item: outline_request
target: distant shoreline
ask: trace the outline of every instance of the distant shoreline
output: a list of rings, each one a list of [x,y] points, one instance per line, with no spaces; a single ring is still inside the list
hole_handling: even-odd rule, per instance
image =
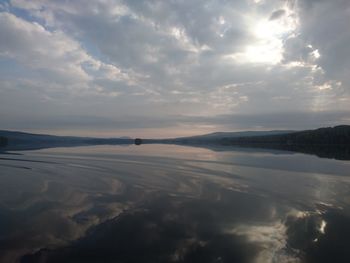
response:
[[[254,148],[279,150],[312,154],[322,157],[348,160],[350,157],[350,125],[343,125],[326,128],[321,128],[313,130],[297,131],[272,131],[265,132],[261,131],[256,132],[218,133],[197,136],[168,139],[144,139],[138,138],[134,139],[130,138],[99,138],[79,137],[57,136],[8,131],[0,131],[0,146],[1,151],[31,150],[58,147],[70,147],[96,145],[130,145],[134,144],[138,145],[147,144],[169,144],[193,146],[208,148],[216,148],[212,146],[228,147],[232,146],[244,148]]]

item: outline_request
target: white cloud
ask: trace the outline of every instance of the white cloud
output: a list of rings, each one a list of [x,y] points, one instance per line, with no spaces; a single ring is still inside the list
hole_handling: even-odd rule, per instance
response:
[[[107,79],[113,81],[121,81],[126,83],[126,85],[136,85],[137,80],[129,75],[130,72],[123,71],[119,68],[111,64],[108,64],[94,58],[82,48],[81,44],[60,30],[49,31],[43,26],[35,22],[29,22],[10,13],[0,13],[0,34],[8,37],[0,39],[0,56],[10,58],[19,62],[29,70],[37,70],[46,74],[46,79],[66,86],[77,87],[81,92],[81,88],[94,88],[89,84],[95,79]]]
[[[43,93],[42,97],[65,105],[70,102],[72,115],[84,112],[88,115],[101,116],[112,116],[127,111],[132,115],[159,116],[189,115],[194,116],[229,114],[272,114],[276,112],[288,112],[343,111],[348,109],[349,91],[349,32],[347,28],[350,21],[348,11],[349,5],[346,0],[328,1],[204,1],[200,0],[182,1],[130,1],[100,0],[96,1],[12,0],[9,5],[0,7],[0,33],[2,37],[0,41],[0,78],[7,88],[0,87],[2,94],[10,96],[9,87],[13,87],[13,92],[24,83],[36,83],[27,87],[33,101],[38,89]],[[66,110],[44,104],[48,113]],[[7,63],[12,63],[15,69],[11,71],[6,70]],[[21,104],[20,96],[14,96],[15,104]],[[64,90],[65,96],[58,95],[58,89]],[[15,110],[13,106],[6,104],[10,112]]]
[[[229,231],[229,233],[241,236],[245,236],[250,242],[259,244],[262,249],[255,260],[256,263],[264,262],[268,263],[269,262],[294,263],[301,262],[301,260],[295,256],[287,254],[287,236],[286,232],[287,228],[282,222],[276,222],[269,225],[260,225],[256,226],[246,225],[241,225]]]

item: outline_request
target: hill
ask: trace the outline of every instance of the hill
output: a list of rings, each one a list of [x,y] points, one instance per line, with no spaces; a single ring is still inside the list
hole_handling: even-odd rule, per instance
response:
[[[72,146],[93,145],[112,144],[110,145],[119,144],[130,144],[134,143],[134,140],[128,137],[116,138],[99,138],[83,137],[63,136],[59,136],[40,134],[36,134],[14,131],[0,130],[0,137],[7,138],[7,143],[6,150],[20,150],[35,149],[55,147],[68,147]]]
[[[185,137],[166,139],[150,139],[142,140],[146,143],[169,143],[192,144],[208,144],[235,145],[269,145],[273,144],[280,145],[339,145],[350,144],[350,125],[342,125],[333,127],[321,128],[313,130],[298,131],[284,130],[260,131],[230,132],[219,132],[203,135],[189,137]]]
[[[173,144],[197,146],[211,149],[217,147],[223,150],[223,146],[233,146],[238,147],[280,150],[313,154],[320,157],[331,158],[346,160],[350,159],[350,125],[342,125],[333,127],[321,128],[313,130],[297,131],[275,131],[224,133],[216,133],[198,136],[177,138],[173,139],[151,140],[143,140],[143,143],[158,143]]]
[[[0,135],[0,147],[5,147],[7,145],[8,141],[9,140],[5,137],[1,137]]]
[[[292,145],[343,145],[350,144],[350,125],[342,125],[333,127],[321,128],[314,130],[310,130],[281,134],[258,136],[253,136],[247,137],[247,136],[232,138],[234,137],[229,137],[221,138],[220,142],[224,144],[230,144],[234,145],[241,144],[267,144]]]
[[[296,131],[288,130],[272,130],[270,131],[253,131],[231,132],[218,132],[207,134],[188,137],[182,137],[173,139],[171,140],[182,141],[199,142],[207,142],[211,141],[214,142],[221,139],[226,138],[250,137],[263,136],[271,135],[286,134],[295,132]]]

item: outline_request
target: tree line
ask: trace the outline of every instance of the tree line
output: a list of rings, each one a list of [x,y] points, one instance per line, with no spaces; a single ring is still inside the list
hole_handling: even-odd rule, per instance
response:
[[[8,139],[5,137],[0,137],[0,147],[3,147],[7,145],[8,143]]]
[[[222,138],[222,143],[227,144],[272,144],[295,145],[350,145],[350,126],[346,125],[332,127],[313,130],[309,130],[284,134],[277,135],[257,136],[249,137],[227,138]]]

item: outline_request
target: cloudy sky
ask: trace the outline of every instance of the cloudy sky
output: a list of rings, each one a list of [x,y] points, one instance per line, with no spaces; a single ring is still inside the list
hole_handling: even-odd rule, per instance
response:
[[[0,0],[0,129],[20,130],[61,134],[104,136],[126,135],[148,137],[163,137],[188,135],[216,131],[286,129],[301,129],[350,123],[350,2],[346,0],[130,0],[30,0]]]

